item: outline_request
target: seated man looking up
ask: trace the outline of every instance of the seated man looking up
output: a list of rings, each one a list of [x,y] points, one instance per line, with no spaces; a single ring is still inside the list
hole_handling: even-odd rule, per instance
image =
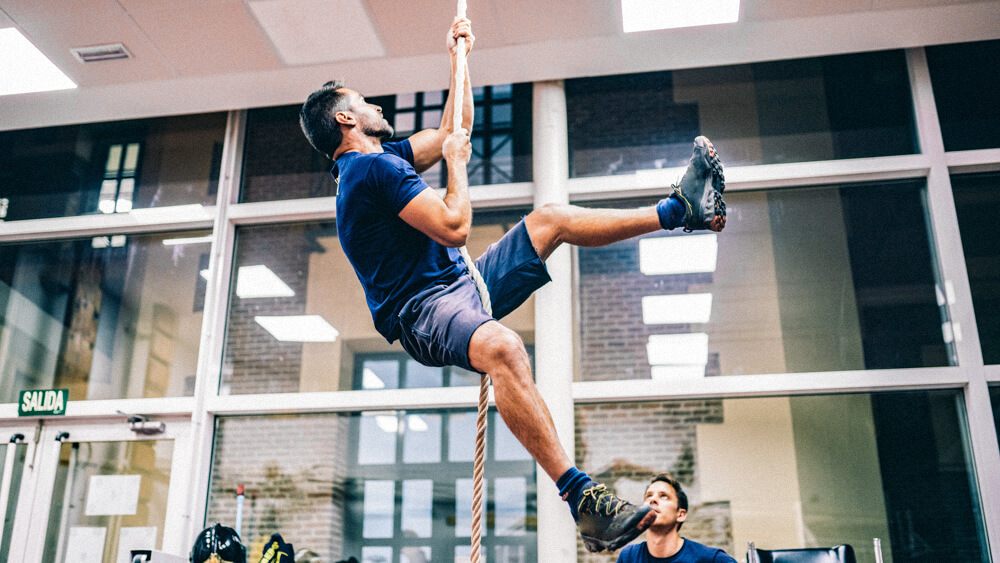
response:
[[[644,503],[652,507],[657,516],[646,532],[646,542],[626,546],[619,555],[616,563],[736,563],[736,560],[720,549],[711,548],[697,542],[679,537],[679,530],[688,516],[688,499],[681,485],[670,474],[661,474],[654,477],[645,490]]]

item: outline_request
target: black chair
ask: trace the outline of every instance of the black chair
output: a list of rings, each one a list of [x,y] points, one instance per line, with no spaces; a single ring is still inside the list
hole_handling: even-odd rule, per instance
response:
[[[752,542],[748,545],[747,563],[857,563],[852,546],[845,544],[830,548],[811,548],[771,550],[757,549]]]

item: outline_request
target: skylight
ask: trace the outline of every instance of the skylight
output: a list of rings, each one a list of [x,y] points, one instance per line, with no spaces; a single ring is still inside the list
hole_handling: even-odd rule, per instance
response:
[[[714,272],[717,264],[718,243],[716,233],[698,235],[670,236],[641,239],[639,246],[640,270],[644,275],[663,275]]]
[[[77,88],[77,86],[25,37],[16,28],[2,28],[0,32],[0,78],[0,95],[8,95]]]
[[[622,0],[623,29],[627,33],[632,32],[700,26],[737,22],[739,18],[740,0]]]

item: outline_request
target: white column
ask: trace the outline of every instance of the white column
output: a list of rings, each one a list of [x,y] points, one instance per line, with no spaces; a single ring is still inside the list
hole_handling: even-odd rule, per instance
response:
[[[552,281],[536,293],[535,308],[535,351],[536,383],[552,414],[562,444],[572,460],[574,456],[574,407],[572,397],[573,365],[573,318],[572,263],[570,247],[562,246],[545,261]],[[566,101],[562,81],[535,82],[533,93],[533,178],[536,208],[548,203],[568,204],[568,153]],[[576,527],[565,502],[560,499],[555,485],[538,466],[538,561],[555,561],[572,563],[576,561]]]
[[[992,560],[1000,562],[1000,454],[974,312],[969,283],[942,135],[931,83],[926,54],[923,48],[907,49],[907,58],[917,127],[922,153],[929,157],[930,169],[927,181],[927,196],[939,262],[944,283],[952,285],[954,291],[945,291],[960,365],[968,381],[964,391],[965,403],[974,469]]]

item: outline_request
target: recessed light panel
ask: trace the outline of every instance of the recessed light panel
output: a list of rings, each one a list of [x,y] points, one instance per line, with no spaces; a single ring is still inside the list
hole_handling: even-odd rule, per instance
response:
[[[651,366],[660,365],[695,365],[706,366],[708,357],[708,335],[704,333],[689,333],[687,334],[673,334],[653,335],[649,336],[647,347],[648,362]]]
[[[40,51],[15,28],[0,29],[0,77],[0,95],[7,95],[77,88],[76,84],[60,70]]]
[[[623,28],[625,32],[632,32],[733,23],[739,20],[740,0],[622,0]]]
[[[714,272],[716,268],[718,248],[717,235],[713,234],[678,236],[669,236],[641,239],[639,245],[640,271],[646,275],[663,275]]]
[[[707,323],[710,317],[712,301],[712,293],[703,293],[699,294],[688,294],[644,296],[642,300],[643,323],[648,325],[655,324],[674,324]]]
[[[340,333],[319,315],[302,315],[300,316],[255,316],[254,320],[279,341],[286,342],[334,342]]]

